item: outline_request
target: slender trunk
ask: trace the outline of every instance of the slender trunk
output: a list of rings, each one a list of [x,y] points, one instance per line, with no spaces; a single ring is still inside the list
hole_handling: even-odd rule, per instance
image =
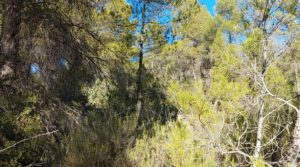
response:
[[[256,142],[254,154],[254,158],[257,159],[259,158],[261,152],[262,146],[263,133],[265,132],[263,131],[264,125],[264,118],[265,102],[263,98],[263,96],[261,100],[260,98],[260,109],[258,115],[258,125]],[[267,54],[268,39],[266,35],[265,36],[263,43],[263,56],[261,74],[264,79],[265,77],[267,68],[268,52]],[[261,93],[263,95],[265,94],[265,90],[262,90]]]
[[[3,0],[2,5],[3,3],[2,24],[2,29],[0,43],[1,41],[0,52],[1,50],[0,61],[0,80],[2,80],[8,76],[12,76],[15,72],[16,68],[16,64],[18,57],[18,35],[20,31],[21,17],[22,1],[20,0]]]
[[[262,102],[262,105],[260,109],[258,119],[258,123],[257,136],[255,149],[254,154],[254,158],[257,159],[258,159],[261,151],[262,146],[260,145],[262,145],[263,131],[264,115],[264,102]]]
[[[300,113],[298,110],[297,115],[296,121],[295,123],[295,127],[293,133],[293,137],[291,146],[288,152],[288,156],[287,158],[288,162],[291,167],[297,167],[298,164],[299,166],[300,154]]]
[[[136,114],[137,120],[140,116],[140,114],[142,110],[142,96],[143,98],[142,90],[143,86],[142,82],[143,68],[143,51],[140,51],[139,56],[139,63],[137,77],[137,99],[136,110]]]
[[[294,68],[296,83],[296,90],[297,96],[300,96],[300,80],[298,76],[298,74],[299,68],[298,70],[299,66],[298,68],[299,64],[296,62],[298,62],[296,56],[295,55],[293,56],[294,60],[293,65],[294,63]]]
[[[300,159],[300,113],[299,106],[297,111],[297,117],[295,122],[295,126],[293,132],[292,141],[290,149],[289,149],[287,158],[288,162],[291,167],[297,167],[297,164],[299,167],[300,161],[299,163]],[[294,60],[295,71],[296,79],[296,88],[297,94],[298,96],[300,95],[298,73],[298,65],[296,62],[296,60]],[[298,98],[300,97],[296,97]]]
[[[298,110],[296,110],[297,114],[295,125],[293,133],[291,146],[289,150],[288,151],[287,160],[289,164],[291,167],[295,167],[300,166],[300,111],[299,106],[298,106]],[[300,94],[300,83],[298,75],[299,70],[298,67],[297,59],[295,55],[293,55],[294,63],[293,61],[296,82],[295,87],[296,85],[296,93],[297,95],[296,100],[298,100],[299,102]],[[298,104],[300,103],[296,104],[295,105],[300,105]]]
[[[139,57],[139,61],[137,77],[137,97],[136,112],[136,116],[137,120],[139,120],[141,116],[142,108],[143,104],[142,103],[143,93],[142,95],[143,87],[142,79],[143,75],[143,66],[144,48],[144,35],[145,19],[145,15],[146,5],[144,2],[142,10],[141,27],[141,36],[139,44],[140,48]]]

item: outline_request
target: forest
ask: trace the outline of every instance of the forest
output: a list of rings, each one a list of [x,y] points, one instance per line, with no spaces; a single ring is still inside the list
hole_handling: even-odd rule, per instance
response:
[[[300,0],[294,0],[47,0],[0,0],[0,163],[1,167],[158,167],[300,167]],[[206,3],[214,3],[210,8]]]

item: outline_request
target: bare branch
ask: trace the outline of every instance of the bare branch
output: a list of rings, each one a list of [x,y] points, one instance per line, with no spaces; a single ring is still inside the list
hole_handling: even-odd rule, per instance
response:
[[[289,102],[289,100],[286,100],[272,93],[268,88],[263,77],[259,74],[255,68],[254,69],[254,70],[258,75],[261,80],[262,84],[263,87],[268,95],[275,98],[280,101],[285,103],[287,105],[294,109],[297,113],[300,113],[300,109],[298,108],[294,105]]]
[[[3,152],[8,150],[20,144],[30,140],[33,139],[38,138],[43,136],[47,136],[52,134],[55,133],[56,133],[60,130],[55,130],[53,131],[37,135],[21,140],[17,142],[12,145],[9,146],[5,148],[0,150],[0,153],[4,153]]]

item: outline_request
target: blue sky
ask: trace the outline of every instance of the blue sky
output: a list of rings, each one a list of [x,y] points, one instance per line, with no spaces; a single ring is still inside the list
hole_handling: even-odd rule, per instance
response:
[[[203,6],[204,5],[212,16],[216,15],[215,14],[215,9],[214,11],[217,1],[218,0],[197,0],[199,4],[199,5]],[[166,11],[162,11],[161,16],[160,15],[158,19],[155,19],[160,23],[164,25],[168,25],[173,18],[171,10],[164,10]],[[169,43],[173,43],[175,39],[174,38],[171,33],[172,32],[166,31],[165,37]],[[139,8],[142,6],[136,4],[138,4],[140,3],[136,0],[126,0],[127,3],[136,8],[136,7]],[[130,19],[131,20],[137,19],[139,17],[139,13],[136,13],[133,11],[132,15]],[[134,57],[131,58],[131,61],[136,62],[138,61],[138,58],[134,56]],[[141,10],[139,9],[135,10],[135,11],[139,12]],[[137,26],[137,30],[139,31],[139,27],[141,26]]]
[[[155,20],[159,22],[159,23],[164,25],[168,25],[173,18],[172,14],[172,10],[164,10],[160,12],[158,18],[154,19]],[[140,19],[141,16],[140,15],[141,7],[143,6],[139,5],[142,3],[137,0],[125,0],[127,3],[131,5],[134,9],[131,17],[130,20]],[[199,5],[204,6],[206,7],[209,13],[213,16],[215,15],[215,9],[214,11],[217,1],[218,0],[197,0],[199,4]],[[137,30],[139,31],[140,24],[138,27],[137,25]],[[151,15],[151,11],[149,14]]]
[[[213,17],[215,14],[214,9],[216,4],[216,0],[199,0],[197,1],[201,4],[204,4],[209,12],[210,12],[210,13]]]

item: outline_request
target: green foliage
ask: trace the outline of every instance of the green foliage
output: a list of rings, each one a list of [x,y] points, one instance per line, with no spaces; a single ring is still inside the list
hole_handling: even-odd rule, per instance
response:
[[[108,104],[106,104],[108,100],[107,94],[108,92],[107,88],[108,89],[104,82],[99,81],[101,80],[96,80],[92,87],[90,88],[85,87],[83,91],[86,92],[86,93],[88,97],[88,102],[92,105],[96,106],[97,107],[105,106]]]
[[[242,109],[241,101],[250,91],[248,84],[248,78],[238,75],[242,70],[242,65],[240,57],[236,54],[238,53],[236,47],[232,45],[228,46],[224,43],[224,39],[222,37],[221,33],[218,32],[215,40],[212,47],[212,54],[214,57],[215,65],[212,69],[212,75],[213,81],[209,90],[209,94],[220,103],[220,111],[232,112],[236,112]]]
[[[134,162],[132,163],[138,166],[170,166],[196,166],[217,166],[216,162],[214,158],[215,155],[212,149],[208,151],[201,146],[201,142],[194,137],[195,133],[190,125],[180,121],[176,121],[163,126],[156,125],[154,129],[156,133],[152,134],[144,134],[142,138],[137,140],[136,144],[134,148],[128,150],[129,158]]]
[[[253,1],[231,0],[219,0],[216,9],[216,16],[212,16],[197,0],[135,1],[146,4],[144,11],[141,4],[131,6],[124,0],[73,1],[54,0],[50,2],[15,1],[22,4],[20,23],[9,16],[0,16],[0,22],[7,24],[6,19],[21,25],[17,35],[13,33],[12,37],[17,41],[16,54],[10,58],[0,55],[0,150],[33,136],[57,129],[58,133],[29,140],[0,153],[0,166],[89,166],[137,166],[146,167],[167,166],[182,167],[249,166],[262,167],[285,162],[292,143],[291,137],[298,133],[295,122],[298,117],[290,105],[299,106],[300,99],[299,84],[300,73],[299,62],[299,4],[298,0],[273,1],[257,0]],[[2,67],[6,61],[10,61],[17,57],[13,64],[15,69],[25,69],[9,79],[1,79],[4,72]],[[138,68],[142,70],[141,80],[142,108],[140,115],[136,120],[137,89]],[[173,19],[170,24],[159,24],[156,19],[172,11]],[[9,30],[3,28],[1,39],[1,47],[15,44],[3,40]],[[141,65],[131,58],[142,53],[144,59]],[[39,65],[39,71],[33,75],[29,70],[33,63]],[[262,143],[258,158],[253,158],[258,141]],[[167,43],[166,36],[173,36],[173,43]],[[4,7],[9,4],[7,0],[1,2]],[[145,12],[145,18],[141,19],[141,12]],[[141,22],[146,24],[141,28]],[[282,99],[289,101],[288,105]],[[259,140],[258,133],[262,136]]]
[[[289,86],[288,80],[281,69],[275,66],[270,66],[267,72],[266,77],[266,81],[265,81],[270,91],[278,96],[288,99],[292,98],[290,93],[292,92],[292,88],[290,84]],[[275,76],[277,77],[274,77]]]
[[[14,144],[19,141],[36,135],[42,132],[42,121],[40,116],[37,112],[38,104],[40,99],[37,95],[33,94],[28,94],[27,97],[22,97],[24,98],[23,103],[15,104],[22,107],[18,109],[18,108],[13,112],[8,112],[0,113],[0,148],[6,148]],[[0,157],[0,166],[19,166],[28,165],[35,162],[38,163],[48,158],[44,157],[45,152],[49,150],[45,147],[51,145],[53,141],[51,137],[47,138],[40,138],[34,139],[24,143],[22,143],[2,153]]]
[[[168,89],[168,93],[171,101],[176,104],[176,105],[181,111],[182,112],[189,114],[190,113],[194,113],[198,115],[207,114],[211,111],[211,107],[207,101],[204,94],[202,87],[202,83],[201,80],[194,82],[190,84],[183,85],[182,83],[180,86],[178,82],[176,82],[170,83],[170,85]]]
[[[267,166],[263,159],[261,158],[256,160],[253,160],[252,164],[254,164],[251,166],[256,167],[267,167]]]
[[[262,32],[258,29],[254,29],[252,33],[249,36],[243,45],[243,50],[249,57],[253,59],[261,54],[262,54],[262,44],[263,36]]]
[[[72,166],[76,167],[87,166],[127,166],[131,164],[127,159],[125,154],[123,153],[126,141],[124,137],[129,135],[133,128],[129,118],[127,119],[121,119],[116,116],[112,116],[108,113],[101,113],[101,111],[94,111],[89,113],[86,119],[86,126],[76,128],[64,139],[65,151],[63,166]]]

